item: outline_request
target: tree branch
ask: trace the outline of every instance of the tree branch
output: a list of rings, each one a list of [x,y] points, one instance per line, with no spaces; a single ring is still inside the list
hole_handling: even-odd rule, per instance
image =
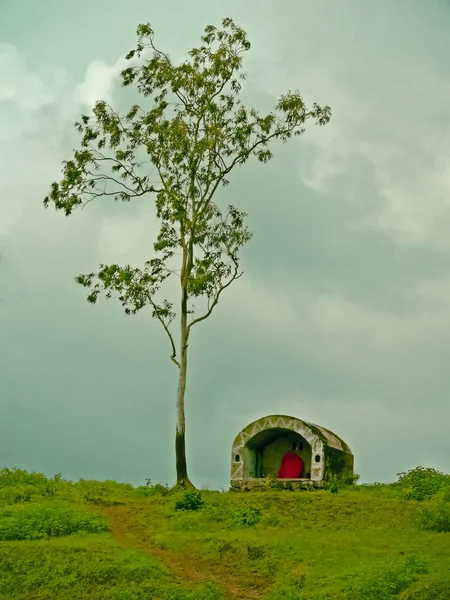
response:
[[[158,319],[161,323],[169,338],[172,350],[172,354],[171,354],[170,358],[179,369],[181,364],[176,360],[176,348],[174,342],[173,337],[168,327],[173,319],[171,319],[167,325],[159,314],[157,305],[154,302],[151,297],[151,295],[147,294],[148,299],[154,310],[154,313]]]
[[[237,263],[235,263],[235,272],[229,281],[225,284],[221,286],[215,295],[212,303],[207,312],[202,316],[195,319],[189,323],[188,327],[188,331],[190,331],[191,327],[196,324],[208,318],[211,314],[216,305],[218,304],[219,298],[224,289],[225,289],[234,281],[238,279],[242,276],[244,272],[237,274]]]

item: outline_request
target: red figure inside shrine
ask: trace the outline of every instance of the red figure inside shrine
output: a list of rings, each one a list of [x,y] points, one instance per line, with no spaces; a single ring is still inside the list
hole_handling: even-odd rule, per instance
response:
[[[301,458],[293,451],[289,451],[283,456],[281,465],[278,476],[279,478],[294,479],[301,478],[303,467],[303,462]]]

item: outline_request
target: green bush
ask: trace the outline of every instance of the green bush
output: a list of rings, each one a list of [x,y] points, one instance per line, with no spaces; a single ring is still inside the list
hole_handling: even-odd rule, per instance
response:
[[[398,594],[407,589],[411,583],[417,580],[419,575],[428,572],[422,561],[416,557],[413,556],[406,559],[403,565],[388,568],[384,570],[376,576],[366,581],[358,582],[349,588],[347,593],[346,600],[393,600],[398,598]]]
[[[341,486],[352,486],[356,484],[360,478],[360,475],[352,472],[353,471],[342,471],[344,472],[338,474],[336,477],[338,481]]]
[[[340,485],[339,481],[335,478],[333,478],[327,487],[327,488],[330,492],[334,494],[339,492],[341,486]]]
[[[450,502],[450,483],[449,481],[449,485],[444,485],[440,491],[433,497],[437,500],[438,500],[446,502]]]
[[[180,499],[176,501],[175,506],[175,510],[178,511],[182,510],[185,511],[195,511],[200,509],[204,504],[204,502],[201,497],[201,493],[198,491],[186,491]]]
[[[22,470],[15,467],[11,469],[6,467],[0,470],[0,488],[9,487],[14,487],[22,485],[45,486],[49,480],[44,474],[33,472],[29,474],[26,470]],[[60,477],[59,475],[54,477]]]
[[[42,498],[43,495],[39,489],[34,486],[30,485],[21,485],[16,487],[5,487],[0,489],[0,506],[16,504],[22,502],[30,502],[38,497]]]
[[[401,490],[404,499],[421,501],[429,499],[450,486],[450,475],[445,474],[432,468],[425,468],[420,466],[407,472],[399,473],[397,485]]]
[[[441,501],[433,505],[422,509],[419,514],[418,521],[419,526],[424,530],[438,532],[450,532],[450,506],[445,501]]]
[[[81,479],[73,485],[73,490],[80,498],[84,503],[91,504],[108,506],[122,504],[121,500],[131,497],[135,494],[135,489],[131,484],[123,483],[119,483],[112,480],[101,481]]]
[[[262,517],[261,510],[253,506],[248,506],[250,507],[245,507],[234,512],[231,519],[232,525],[236,527],[247,526],[253,526],[258,525]]]
[[[341,489],[355,486],[356,482],[359,480],[360,476],[359,474],[354,474],[349,471],[345,471],[336,475],[333,474],[325,484],[324,489],[334,494],[338,493]]]
[[[100,515],[92,513],[87,513],[64,507],[42,507],[12,508],[0,512],[0,541],[41,539],[47,537],[59,537],[81,532],[90,533],[99,533],[107,530],[106,524]]]
[[[11,469],[7,468],[0,469],[0,505],[6,505],[15,504],[21,502],[29,502],[35,499],[45,497],[53,497],[63,486],[71,484],[62,479],[59,473],[52,478],[48,478],[43,474],[34,472],[30,472],[16,468]]]

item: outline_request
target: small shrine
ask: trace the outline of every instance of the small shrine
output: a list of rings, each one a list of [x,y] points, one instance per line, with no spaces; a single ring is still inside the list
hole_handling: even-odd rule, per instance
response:
[[[231,462],[231,488],[249,489],[266,485],[267,477],[277,481],[276,487],[295,489],[311,487],[322,487],[326,481],[339,474],[353,475],[354,463],[353,455],[347,444],[334,433],[323,427],[289,416],[274,415],[261,418],[249,424],[238,434],[233,443]]]

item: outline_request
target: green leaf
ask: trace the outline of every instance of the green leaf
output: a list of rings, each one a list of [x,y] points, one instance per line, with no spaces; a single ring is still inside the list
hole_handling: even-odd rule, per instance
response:
[[[70,160],[64,161],[61,181],[52,183],[43,203],[45,207],[52,205],[67,215],[97,199],[130,202],[155,203],[158,232],[152,243],[154,255],[139,268],[128,265],[100,265],[96,273],[76,276],[76,282],[88,290],[87,300],[94,305],[99,296],[118,299],[128,316],[147,308],[161,322],[169,336],[174,354],[173,340],[168,328],[175,316],[171,306],[178,305],[187,313],[190,298],[203,297],[207,310],[196,318],[191,307],[191,325],[208,317],[217,304],[224,290],[243,274],[240,270],[240,250],[253,236],[245,225],[247,215],[231,205],[224,210],[216,204],[217,188],[229,185],[235,168],[254,158],[264,164],[272,158],[271,144],[276,140],[285,142],[295,135],[301,135],[308,119],[322,126],[331,119],[331,108],[314,103],[312,109],[308,109],[299,91],[289,91],[280,97],[273,111],[262,115],[253,107],[245,107],[239,97],[245,74],[241,72],[244,54],[251,48],[246,32],[230,18],[224,18],[220,27],[209,25],[204,29],[200,44],[188,53],[188,59],[178,64],[154,44],[154,31],[149,23],[138,24],[136,45],[125,56],[134,63],[121,72],[122,86],[133,85],[146,100],[132,105],[123,114],[103,100],[96,102],[89,116],[83,114],[75,126],[80,135],[80,145]],[[173,303],[159,297],[165,282],[171,276],[178,278],[177,286],[182,298]],[[143,56],[144,50],[150,50],[151,56]]]

